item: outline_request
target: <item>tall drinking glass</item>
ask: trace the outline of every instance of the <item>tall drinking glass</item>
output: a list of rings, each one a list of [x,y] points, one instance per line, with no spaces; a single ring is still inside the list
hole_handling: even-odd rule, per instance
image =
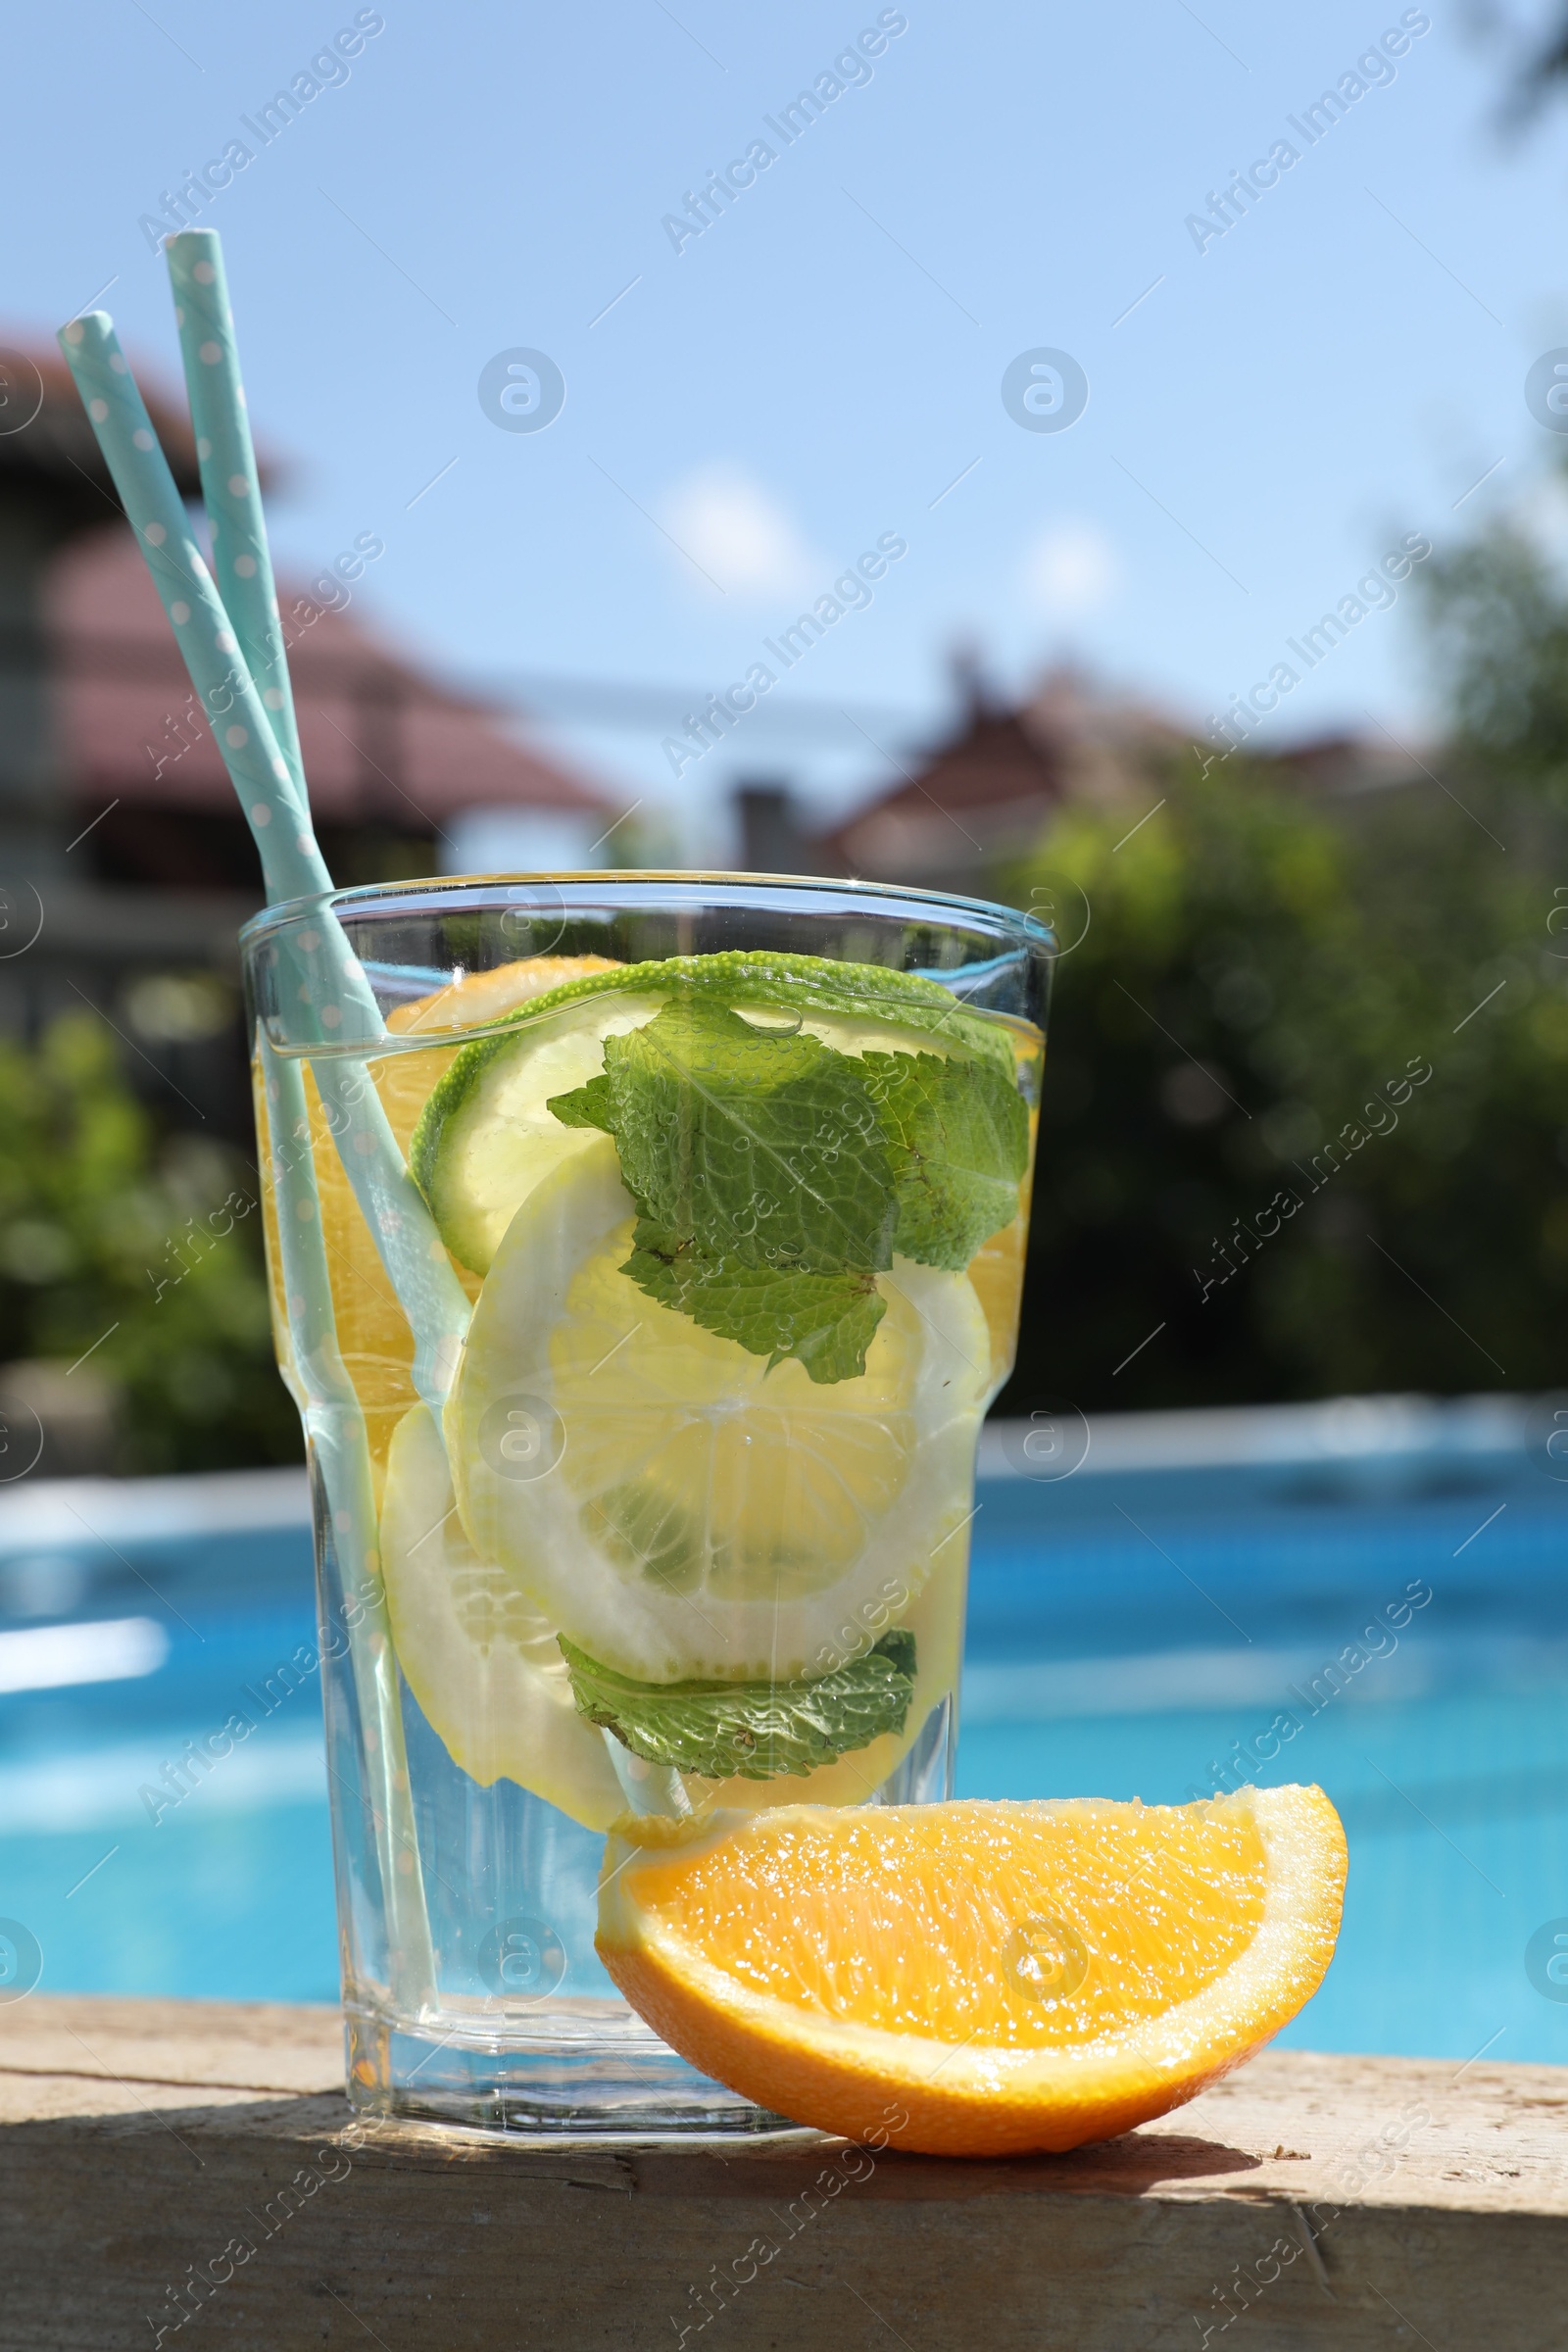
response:
[[[1053,938],[1037,921],[990,905],[867,885],[718,875],[624,874],[402,884],[271,907],[244,935],[277,1354],[306,1425],[315,1506],[320,1647],[351,2098],[364,2110],[506,2132],[750,2133],[778,2124],[670,2052],[616,1994],[593,1948],[604,1832],[622,1813],[925,1801],[951,1794],[976,1435],[1014,1352]],[[297,982],[335,917],[372,986],[386,1033],[375,1051],[332,1041],[333,1007]],[[469,1304],[467,1326],[429,1346],[406,1234],[420,1229],[449,1303],[454,1270]],[[353,1158],[384,1116],[418,1193],[376,1193]]]

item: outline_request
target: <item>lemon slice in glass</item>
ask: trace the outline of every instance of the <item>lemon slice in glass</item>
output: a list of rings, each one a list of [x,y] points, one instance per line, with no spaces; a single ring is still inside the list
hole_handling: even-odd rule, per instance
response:
[[[382,1561],[394,1645],[408,1685],[456,1764],[483,1787],[511,1778],[591,1829],[604,1830],[625,1804],[601,1733],[579,1716],[553,1627],[534,1609],[512,1575],[475,1554],[459,1520],[439,1427],[425,1405],[407,1412],[392,1438],[381,1522]]]
[[[606,1667],[650,1683],[709,1678],[780,1682],[821,1674],[855,1653],[890,1589],[916,1596],[935,1575],[961,1580],[975,1439],[990,1376],[987,1320],[968,1277],[898,1259],[877,1281],[887,1305],[860,1377],[816,1386],[795,1360],[775,1365],[653,1300],[619,1270],[630,1252],[634,1214],[611,1139],[589,1134],[582,1150],[539,1179],[512,1219],[485,1280],[445,1424],[459,1505],[469,1544],[504,1569],[542,1616]]]

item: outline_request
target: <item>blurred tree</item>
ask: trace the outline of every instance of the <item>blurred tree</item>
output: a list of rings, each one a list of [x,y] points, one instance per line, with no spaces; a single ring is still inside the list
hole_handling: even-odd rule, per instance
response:
[[[1442,564],[1433,594],[1461,734],[1444,782],[1329,803],[1241,759],[1172,774],[1165,807],[1127,839],[1127,816],[1068,810],[1013,890],[1088,899],[1090,928],[1059,967],[1046,1086],[1024,1349],[1003,1410],[1027,1411],[1054,1395],[1101,1409],[1396,1390],[1543,1389],[1562,1380],[1568,1249],[1568,941],[1547,931],[1557,874],[1568,880],[1558,795],[1568,784],[1568,606],[1527,548],[1497,538]]]
[[[1448,711],[1455,754],[1467,772],[1512,786],[1512,819],[1524,822],[1534,851],[1555,854],[1568,812],[1568,592],[1539,541],[1503,517],[1473,539],[1435,557],[1426,566],[1422,585],[1431,625],[1433,667]],[[1539,506],[1568,497],[1567,462],[1543,487]]]
[[[1523,35],[1523,59],[1517,70],[1517,95],[1528,110],[1559,90],[1568,74],[1568,14],[1557,0],[1550,0],[1550,4],[1540,16],[1541,21]],[[1497,11],[1487,7],[1481,12],[1492,26],[1497,23]]]
[[[1539,114],[1547,103],[1563,94],[1568,75],[1568,7],[1563,0],[1468,0],[1462,17],[1468,30],[1500,54],[1505,74],[1503,122],[1510,130]]]
[[[86,1013],[55,1021],[35,1049],[0,1041],[0,1357],[74,1362],[84,1354],[118,1392],[117,1469],[145,1472],[297,1459],[301,1450],[295,1412],[273,1367],[256,1173],[239,1155],[195,1136],[160,1143],[152,1121],[123,1081],[112,1038]]]

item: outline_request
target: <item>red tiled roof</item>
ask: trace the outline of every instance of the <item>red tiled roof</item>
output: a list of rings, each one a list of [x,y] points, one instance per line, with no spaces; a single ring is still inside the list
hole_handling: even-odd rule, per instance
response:
[[[512,806],[609,811],[612,802],[595,786],[507,737],[481,709],[431,684],[359,620],[279,582],[302,744],[315,813],[325,822],[380,821],[408,831],[437,831],[465,808]],[[65,548],[51,571],[44,612],[57,684],[57,734],[65,791],[70,797],[231,811],[234,793],[178,657],[166,616],[134,544],[121,527],[86,535]]]
[[[901,879],[961,873],[1003,848],[1019,829],[1033,830],[1064,790],[1059,760],[1010,712],[971,709],[960,734],[916,765],[906,778],[820,839],[816,848],[830,869]]]

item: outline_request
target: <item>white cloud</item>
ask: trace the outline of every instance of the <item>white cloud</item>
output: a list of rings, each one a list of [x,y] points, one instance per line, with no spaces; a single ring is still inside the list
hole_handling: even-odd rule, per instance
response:
[[[1053,616],[1095,610],[1106,603],[1120,582],[1120,567],[1113,545],[1100,526],[1088,521],[1065,521],[1047,526],[1026,550],[1022,565],[1022,586],[1032,608]]]
[[[748,597],[788,596],[803,592],[817,568],[792,518],[759,482],[734,466],[715,464],[700,468],[676,484],[663,503],[662,518],[672,539],[696,566],[727,594]],[[680,566],[692,577],[690,564]]]

